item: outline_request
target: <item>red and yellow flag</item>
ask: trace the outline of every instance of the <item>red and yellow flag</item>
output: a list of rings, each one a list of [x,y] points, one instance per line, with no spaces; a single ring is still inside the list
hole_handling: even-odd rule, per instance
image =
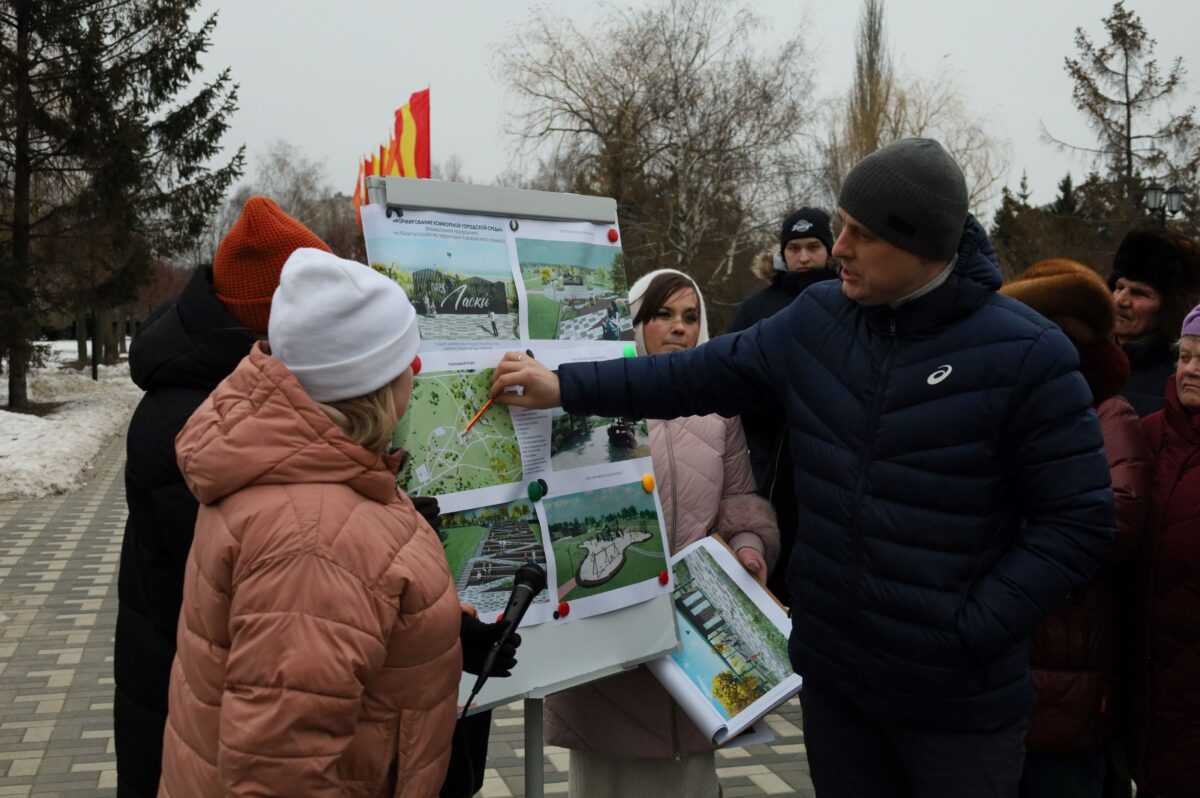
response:
[[[430,90],[426,88],[411,95],[408,102],[394,112],[394,134],[386,145],[380,145],[377,153],[364,160],[358,171],[358,178],[352,199],[357,217],[359,208],[365,200],[365,176],[395,176],[415,178],[429,178],[431,173],[430,150]]]
[[[410,97],[409,102],[395,112],[395,139],[402,175],[406,177],[425,178],[430,177],[430,90],[426,89],[413,93]]]
[[[364,164],[360,162],[358,174],[355,187],[352,196],[352,203],[356,220],[360,219],[359,212],[362,202],[363,197],[365,176],[364,171]]]

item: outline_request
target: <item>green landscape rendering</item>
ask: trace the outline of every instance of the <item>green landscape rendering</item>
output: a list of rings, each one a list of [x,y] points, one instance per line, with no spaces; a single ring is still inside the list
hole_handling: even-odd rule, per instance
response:
[[[482,613],[500,612],[506,606],[513,583],[513,576],[521,566],[531,563],[546,567],[546,556],[541,528],[531,503],[521,500],[509,503],[443,514],[439,533],[460,600],[471,604]],[[542,604],[550,601],[549,592],[543,591],[534,598],[534,603]]]
[[[627,284],[623,254],[619,247],[573,242],[517,238],[516,243],[518,259],[527,296],[529,335],[531,339],[557,339],[589,337],[582,334],[582,328],[596,328],[605,316],[623,310]],[[579,335],[569,332],[581,327]]]
[[[792,673],[786,637],[722,569],[710,553],[699,547],[674,564],[675,585],[673,594],[682,645],[681,650],[669,655],[724,719],[728,720],[762,697]]]
[[[393,443],[403,447],[409,455],[398,483],[411,495],[439,495],[509,483],[521,480],[523,468],[510,411],[501,405],[492,405],[464,436],[463,431],[475,412],[487,402],[493,368],[479,371],[457,371],[424,373],[416,378],[408,410],[393,436]]]
[[[645,492],[640,482],[558,497],[548,497],[543,501],[556,567],[556,581],[559,587],[558,599],[567,601],[601,594],[658,577],[668,566],[653,494]]]

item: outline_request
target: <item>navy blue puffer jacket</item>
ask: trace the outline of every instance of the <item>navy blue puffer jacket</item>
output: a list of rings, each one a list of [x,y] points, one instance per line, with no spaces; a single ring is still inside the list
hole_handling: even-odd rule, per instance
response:
[[[800,521],[788,571],[793,623],[790,651],[793,666],[805,679],[874,715],[943,729],[988,731],[1018,721],[1033,704],[1026,641],[1041,619],[1100,568],[1115,532],[1109,472],[1089,389],[1077,369],[1077,352],[1058,328],[1023,304],[994,293],[1001,282],[997,262],[981,226],[969,219],[952,275],[938,289],[898,307],[862,307],[844,296],[837,282],[812,286],[784,311],[743,331],[720,337],[694,350],[653,357],[565,365],[559,370],[564,408],[574,413],[657,418],[718,413],[731,417],[780,402],[786,409]]]

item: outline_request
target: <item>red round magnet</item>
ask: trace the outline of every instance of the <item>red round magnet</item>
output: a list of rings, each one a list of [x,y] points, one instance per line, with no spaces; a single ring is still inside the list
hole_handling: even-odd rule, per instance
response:
[[[669,581],[669,576],[668,571],[664,570],[659,573],[658,580],[661,585],[667,585]]]
[[[616,243],[618,239],[619,235],[615,228],[610,228],[608,231],[607,236],[610,243]]]
[[[415,356],[413,360],[411,365],[413,377],[419,375],[422,367],[421,360],[419,356]]]
[[[565,617],[569,614],[570,610],[570,606],[568,602],[562,600],[558,607],[558,612],[561,617]]]

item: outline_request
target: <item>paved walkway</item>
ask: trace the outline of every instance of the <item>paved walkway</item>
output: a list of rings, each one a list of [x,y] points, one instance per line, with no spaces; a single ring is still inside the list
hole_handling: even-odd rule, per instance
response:
[[[418,316],[418,326],[421,337],[428,340],[467,340],[487,342],[493,340],[515,340],[514,326],[517,320],[513,314],[496,314],[497,335],[493,336],[490,321],[487,314],[443,314],[434,317],[426,316]]]
[[[125,512],[122,475],[124,462],[123,439],[116,439],[103,451],[87,485],[75,494],[0,503],[0,796],[106,796],[114,793],[111,654],[116,611],[116,576]],[[778,739],[769,744],[718,752],[717,766],[725,796],[813,795],[807,772],[798,702],[793,701],[767,720]],[[496,710],[483,797],[523,796],[524,772],[523,723],[520,703]],[[544,763],[547,794],[566,794],[567,751],[548,748]]]

